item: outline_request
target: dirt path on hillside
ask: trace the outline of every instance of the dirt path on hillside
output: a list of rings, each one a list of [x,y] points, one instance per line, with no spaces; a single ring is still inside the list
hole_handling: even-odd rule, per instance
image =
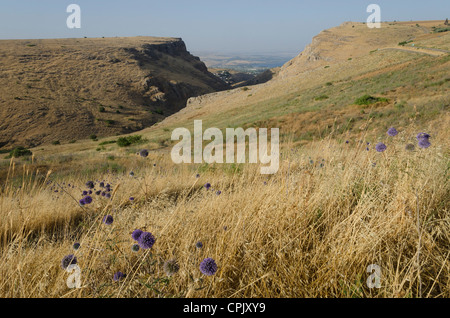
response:
[[[409,48],[408,47],[404,48],[392,47],[387,47],[385,48],[379,49],[380,51],[383,50],[394,50],[408,52],[415,53],[424,54],[436,57],[442,56],[450,53],[450,51],[443,50],[437,49],[413,47]]]

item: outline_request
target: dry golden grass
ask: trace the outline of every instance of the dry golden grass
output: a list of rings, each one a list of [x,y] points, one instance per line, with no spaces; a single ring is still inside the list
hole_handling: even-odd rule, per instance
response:
[[[348,146],[329,137],[302,148],[292,148],[288,142],[284,144],[279,172],[273,176],[261,176],[257,165],[225,166],[174,165],[168,157],[129,158],[128,167],[137,167],[136,159],[147,164],[136,170],[134,179],[126,173],[91,176],[114,184],[112,200],[94,198],[93,204],[80,207],[77,202],[87,179],[79,175],[59,183],[57,194],[46,182],[16,168],[14,174],[22,174],[22,189],[7,181],[0,198],[1,239],[0,262],[0,297],[450,297],[450,235],[448,165],[448,130],[444,129],[438,136],[432,136],[432,147],[411,152],[405,150],[405,143],[416,143],[417,129],[409,127],[395,137],[379,136],[388,145],[386,152],[366,151],[366,143],[351,142]],[[72,253],[76,255],[81,271],[82,288],[70,289],[65,285],[69,274],[60,267],[62,257]],[[138,228],[154,233],[157,241],[152,249],[133,252],[131,232]],[[370,289],[366,286],[367,268],[371,263],[381,266],[381,289]],[[199,271],[199,262],[206,257],[213,257],[218,265],[218,272],[209,278]],[[168,278],[163,269],[163,262],[175,258],[180,266],[179,272]],[[128,275],[121,282],[113,282],[113,274],[119,270]],[[105,214],[113,215],[114,221],[111,227],[101,223]],[[81,242],[81,248],[75,252],[72,248],[73,242]],[[214,189],[208,191],[202,186],[209,181]],[[194,247],[197,241],[203,242],[203,249]],[[76,185],[75,189],[69,188],[67,182]],[[132,203],[128,200],[131,195],[137,199]]]

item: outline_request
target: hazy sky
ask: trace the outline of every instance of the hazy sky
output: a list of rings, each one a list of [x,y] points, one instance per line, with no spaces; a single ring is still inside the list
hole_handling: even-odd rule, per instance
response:
[[[440,20],[450,16],[450,0],[374,0],[370,1],[358,0],[337,1],[333,0],[231,0],[224,1],[208,0],[129,0],[125,1],[111,0],[0,0],[0,39],[69,38],[86,36],[91,37],[138,36],[136,35],[182,37],[189,51],[244,52],[299,52],[310,42],[312,37],[324,29],[339,25],[345,21],[366,21],[370,14],[365,11],[370,3],[380,4],[382,21],[405,20]],[[67,6],[72,3],[81,6],[81,29],[68,29],[65,21],[69,15],[66,11]]]

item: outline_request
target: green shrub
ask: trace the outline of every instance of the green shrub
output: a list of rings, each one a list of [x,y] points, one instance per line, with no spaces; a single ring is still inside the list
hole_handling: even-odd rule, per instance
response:
[[[434,29],[434,32],[437,33],[446,32],[450,31],[450,27],[448,28],[438,28]]]
[[[99,108],[99,112],[103,113],[104,112],[106,111],[105,108],[106,107],[100,106]]]
[[[108,144],[112,144],[117,142],[116,140],[112,140],[110,141],[106,141],[99,143],[99,146],[107,145]]]
[[[129,146],[133,144],[136,144],[144,142],[141,135],[135,135],[131,136],[125,137],[120,137],[117,141],[117,145],[120,147],[125,147]]]
[[[414,41],[410,40],[408,41],[399,42],[398,45],[403,46]]]
[[[375,97],[367,94],[363,96],[357,99],[356,98],[355,104],[358,105],[368,105],[379,102],[388,102],[389,100],[387,98]]]
[[[60,141],[58,140],[54,141],[51,143],[54,145],[60,145]]]
[[[31,156],[32,154],[32,152],[30,150],[23,147],[17,147],[12,150],[7,157],[8,158],[16,157],[14,158],[16,158],[24,156]]]
[[[92,134],[88,137],[92,140],[96,140],[97,139],[97,135],[93,134]]]

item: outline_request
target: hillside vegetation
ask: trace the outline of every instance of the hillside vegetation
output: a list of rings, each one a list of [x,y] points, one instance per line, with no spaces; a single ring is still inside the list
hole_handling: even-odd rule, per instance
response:
[[[283,66],[275,78],[264,84],[204,95],[189,99],[185,108],[150,128],[128,135],[31,148],[33,155],[1,160],[0,231],[0,296],[5,297],[403,297],[450,297],[449,139],[450,54],[445,52],[449,33],[431,33],[431,26],[442,27],[443,21],[403,23],[383,23],[380,30],[369,29],[362,23],[347,23],[323,32],[295,59]],[[260,175],[259,164],[174,164],[170,157],[172,129],[179,127],[193,128],[193,119],[202,119],[204,128],[251,127],[280,128],[281,149],[280,168],[276,175]],[[81,288],[70,290],[65,282],[71,274],[60,267],[63,257],[74,254],[81,271]],[[155,239],[152,248],[135,250],[133,232],[137,229],[151,233]],[[374,264],[381,268],[380,288],[369,288],[367,267]],[[218,268],[210,277],[201,272],[200,265],[205,258],[213,258]],[[412,40],[419,48],[397,45]],[[119,271],[126,276],[114,281]],[[84,201],[87,195],[93,198],[91,204]],[[178,265],[169,266],[174,259]]]
[[[25,40],[0,40],[0,65],[2,70],[0,77],[0,148],[9,149],[18,146],[33,147],[58,141],[62,143],[74,140],[87,139],[92,133],[101,136],[114,136],[139,130],[148,127],[184,107],[188,98],[228,88],[226,84],[207,71],[206,67],[199,59],[188,52],[183,41],[177,38],[137,37],[128,38],[100,38]]]

